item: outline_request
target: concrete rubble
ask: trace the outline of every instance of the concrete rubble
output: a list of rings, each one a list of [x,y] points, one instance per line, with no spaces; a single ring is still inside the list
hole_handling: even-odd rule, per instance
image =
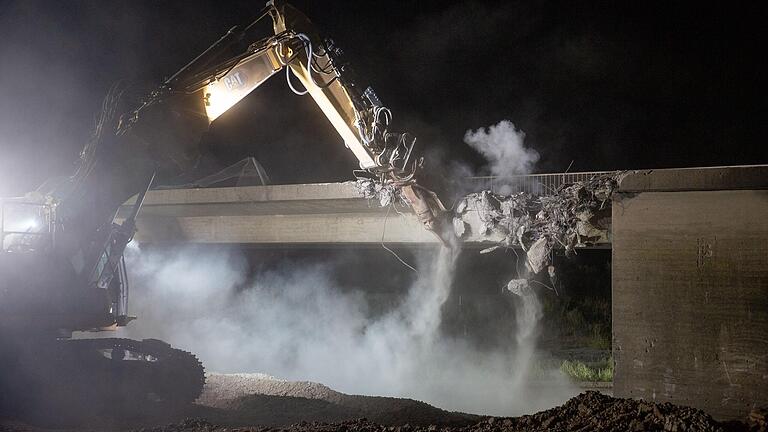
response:
[[[490,243],[481,253],[486,253],[505,248],[519,248],[526,252],[526,267],[530,273],[537,274],[549,266],[552,249],[562,248],[568,256],[578,247],[590,245],[605,240],[607,226],[610,222],[610,199],[625,171],[592,176],[587,180],[563,185],[545,195],[537,196],[522,192],[509,195],[500,195],[488,190],[468,194],[457,201],[450,216],[456,234],[459,238]],[[362,196],[383,207],[403,201],[394,187],[371,179],[361,178],[354,183]]]
[[[386,207],[394,203],[394,202],[402,199],[393,185],[384,183],[368,178],[358,178],[354,183],[361,195],[368,200],[375,201],[382,207]]]
[[[526,252],[528,270],[535,275],[548,266],[550,253],[555,248],[563,248],[568,255],[577,247],[594,243],[603,235],[601,213],[610,207],[610,200],[623,173],[619,172],[593,177],[588,180],[562,186],[547,195],[535,196],[521,192],[510,195],[499,195],[487,190],[470,194],[462,198],[454,208],[453,223],[457,235],[462,238],[480,237],[497,244],[481,251],[485,253],[501,248],[519,247]]]

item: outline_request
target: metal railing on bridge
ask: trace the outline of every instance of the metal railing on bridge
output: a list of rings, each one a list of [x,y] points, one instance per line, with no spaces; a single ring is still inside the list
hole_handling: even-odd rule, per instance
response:
[[[468,181],[474,190],[489,190],[495,193],[506,195],[522,192],[536,196],[543,196],[553,194],[560,186],[588,180],[593,177],[611,173],[610,171],[595,171],[593,172],[555,173],[541,174],[519,175],[505,177],[491,176],[470,177]]]

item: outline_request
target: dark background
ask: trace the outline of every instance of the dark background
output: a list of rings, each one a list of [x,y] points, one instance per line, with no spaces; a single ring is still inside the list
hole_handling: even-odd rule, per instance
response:
[[[765,11],[733,2],[710,7],[703,2],[591,2],[439,1],[365,1],[343,2],[297,0],[292,2],[344,48],[362,83],[371,85],[395,114],[395,127],[417,134],[422,149],[436,161],[463,160],[482,172],[482,158],[462,142],[464,132],[508,119],[527,133],[527,144],[541,154],[537,172],[563,171],[574,160],[572,171],[767,163],[764,94],[758,89],[766,70],[757,66],[765,50]],[[0,1],[0,195],[21,194],[50,176],[70,174],[108,87],[119,79],[155,84],[178,69],[235,24],[247,23],[263,7],[260,1],[205,2],[195,1]],[[292,95],[279,75],[228,113],[213,126],[214,153],[223,165],[253,154],[263,163],[275,183],[348,180],[357,162],[310,99]]]

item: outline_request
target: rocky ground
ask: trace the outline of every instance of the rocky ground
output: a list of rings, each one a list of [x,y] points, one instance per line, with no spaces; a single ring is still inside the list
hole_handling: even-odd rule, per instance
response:
[[[764,410],[752,412],[748,424],[720,424],[701,411],[691,408],[611,397],[594,391],[584,392],[560,406],[532,415],[510,418],[484,417],[445,411],[424,403],[408,399],[346,395],[318,383],[286,381],[260,374],[209,374],[205,390],[198,403],[184,411],[172,414],[160,412],[148,415],[143,418],[69,426],[67,430],[129,430],[145,432],[208,432],[259,431],[312,432],[319,431],[370,432],[385,432],[554,431],[766,431]],[[57,426],[33,426],[15,421],[0,421],[0,432],[49,432]]]
[[[720,431],[733,430],[733,425],[725,426],[716,422],[708,415],[698,410],[666,404],[657,404],[639,401],[615,398],[592,391],[588,391],[570,400],[561,406],[532,415],[513,418],[488,417],[474,420],[465,419],[464,424],[408,424],[397,426],[365,419],[359,419],[333,423],[326,423],[305,421],[286,426],[275,428],[261,426],[257,427],[246,427],[238,430],[245,431],[327,432],[334,431],[357,432],[427,432],[514,431],[518,432],[539,431]],[[223,432],[231,429],[203,420],[187,420],[181,423],[158,428],[142,429],[145,432]]]

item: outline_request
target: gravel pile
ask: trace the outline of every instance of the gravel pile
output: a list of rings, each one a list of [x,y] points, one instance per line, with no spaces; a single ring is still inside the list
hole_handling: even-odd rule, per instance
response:
[[[449,425],[439,422],[429,425],[417,425],[413,423],[397,426],[390,426],[366,419],[361,419],[330,423],[304,421],[276,429],[264,426],[244,428],[240,431],[267,432],[281,431],[290,432],[329,432],[333,431],[356,432],[463,432],[476,431],[480,432],[505,431],[525,432],[534,431],[721,431],[726,430],[708,415],[696,409],[676,406],[668,403],[659,404],[648,402],[615,398],[590,391],[573,398],[564,405],[532,415],[513,418],[487,418],[465,425]],[[202,420],[187,420],[181,423],[163,427],[141,430],[145,432],[223,432],[229,428]]]
[[[286,381],[262,374],[211,374],[207,375],[205,388],[197,403],[212,410],[206,413],[205,418],[232,426],[251,425],[282,426],[305,421],[340,422],[362,418],[387,426],[417,425],[426,426],[433,424],[461,426],[475,423],[480,417],[472,415],[445,411],[425,403],[411,399],[350,395],[338,392],[318,383],[305,381]]]
[[[289,381],[276,378],[265,374],[253,373],[223,374],[207,373],[204,390],[197,403],[210,407],[230,409],[242,398],[252,395],[278,396],[293,397],[328,401],[339,398],[342,394],[331,389],[323,384],[306,381]]]

